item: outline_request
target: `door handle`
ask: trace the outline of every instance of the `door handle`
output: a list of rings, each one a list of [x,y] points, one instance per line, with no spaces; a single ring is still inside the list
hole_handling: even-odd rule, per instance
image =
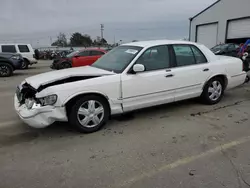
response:
[[[173,77],[175,75],[171,74],[169,74],[165,76],[166,78]]]
[[[205,72],[209,71],[209,68],[206,68],[202,70]]]

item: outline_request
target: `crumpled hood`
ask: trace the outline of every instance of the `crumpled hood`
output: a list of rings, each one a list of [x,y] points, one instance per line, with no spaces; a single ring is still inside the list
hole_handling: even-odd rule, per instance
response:
[[[54,71],[49,72],[36,75],[25,79],[25,82],[31,85],[34,89],[38,89],[40,86],[52,83],[60,80],[65,79],[72,77],[85,76],[97,76],[110,75],[114,75],[115,73],[101,69],[89,66],[86,66],[82,67],[72,68]]]

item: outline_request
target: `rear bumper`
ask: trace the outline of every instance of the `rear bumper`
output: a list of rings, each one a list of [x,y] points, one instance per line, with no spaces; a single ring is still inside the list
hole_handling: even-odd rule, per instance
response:
[[[28,59],[31,65],[33,64],[37,64],[37,59],[33,58],[30,58]]]
[[[231,76],[228,80],[228,84],[227,89],[230,89],[238,86],[244,84],[247,76],[247,73],[245,72],[243,72],[237,75]]]

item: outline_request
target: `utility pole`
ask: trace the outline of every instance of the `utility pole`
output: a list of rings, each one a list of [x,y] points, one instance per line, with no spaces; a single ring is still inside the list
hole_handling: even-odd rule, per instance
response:
[[[49,37],[50,41],[50,46],[52,43],[52,37],[51,36]]]
[[[103,39],[103,34],[104,28],[104,24],[101,24],[101,39]]]

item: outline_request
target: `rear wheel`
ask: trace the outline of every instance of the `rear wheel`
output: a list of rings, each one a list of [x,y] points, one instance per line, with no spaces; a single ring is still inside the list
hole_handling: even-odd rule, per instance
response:
[[[12,75],[13,74],[13,70],[12,66],[6,63],[1,63],[0,61],[0,77],[8,77]]]
[[[80,132],[87,133],[91,133],[99,130],[108,120],[110,112],[108,104],[108,102],[101,97],[93,95],[88,95],[90,96],[85,96],[81,99],[77,100],[73,106],[72,105],[71,111],[69,115],[69,120],[70,124],[76,127]]]
[[[224,83],[221,78],[217,77],[215,77],[208,81],[204,88],[203,92],[201,96],[203,102],[207,104],[217,104],[222,98],[224,94],[224,90],[225,88]]]

